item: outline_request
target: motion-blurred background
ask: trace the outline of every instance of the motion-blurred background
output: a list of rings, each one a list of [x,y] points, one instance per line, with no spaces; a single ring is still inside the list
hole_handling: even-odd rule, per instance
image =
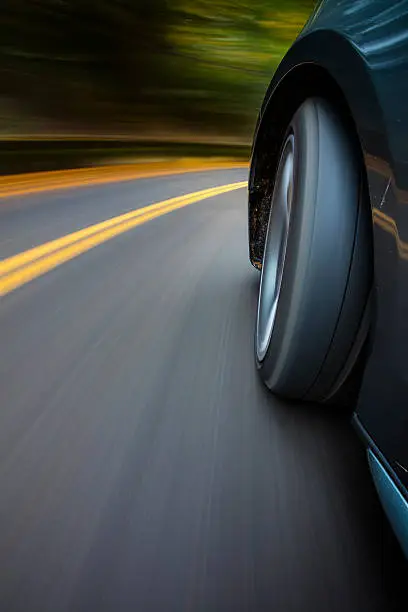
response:
[[[4,0],[2,4],[0,48],[0,133],[3,143],[0,159],[3,172],[67,167],[99,158],[129,155],[222,155],[247,156],[258,109],[272,74],[282,56],[305,22],[314,4],[314,0]]]

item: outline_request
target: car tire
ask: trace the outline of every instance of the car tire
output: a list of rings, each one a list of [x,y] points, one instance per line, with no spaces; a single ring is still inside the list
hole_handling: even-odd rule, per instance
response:
[[[349,377],[366,336],[372,278],[372,255],[370,218],[362,163],[348,129],[330,104],[323,99],[311,98],[303,103],[292,118],[284,139],[276,172],[262,265],[255,335],[255,358],[261,377],[273,392],[286,398],[325,401],[332,397]]]

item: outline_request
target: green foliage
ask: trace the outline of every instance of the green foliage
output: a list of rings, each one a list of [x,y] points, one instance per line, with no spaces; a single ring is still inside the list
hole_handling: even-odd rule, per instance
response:
[[[262,95],[277,64],[305,21],[313,5],[311,0],[3,0],[1,19],[0,54],[0,114],[7,106],[8,112],[3,111],[3,132],[12,118],[18,127],[18,116],[25,117],[24,129],[34,131],[39,124],[64,131],[141,134],[179,133],[194,134],[247,135],[251,131]]]

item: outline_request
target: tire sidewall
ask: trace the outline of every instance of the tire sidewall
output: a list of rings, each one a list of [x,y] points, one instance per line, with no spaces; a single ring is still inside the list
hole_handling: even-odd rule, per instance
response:
[[[348,280],[348,273],[352,257],[359,198],[359,178],[353,150],[346,138],[342,138],[343,127],[327,103],[318,99],[310,99],[299,108],[289,126],[282,145],[282,150],[289,134],[294,134],[294,174],[293,197],[283,279],[275,319],[267,352],[262,362],[257,359],[257,365],[266,384],[276,393],[291,397],[304,396],[311,384],[315,382],[330,346],[330,341],[335,330]],[[333,184],[333,193],[330,189],[329,179],[323,174],[331,173]],[[331,134],[335,134],[338,142],[331,143]],[[347,205],[340,211],[343,197]],[[333,166],[325,158],[332,156]]]

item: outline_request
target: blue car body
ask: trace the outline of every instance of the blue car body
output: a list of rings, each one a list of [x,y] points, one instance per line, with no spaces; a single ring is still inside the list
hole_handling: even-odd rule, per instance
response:
[[[296,109],[309,96],[327,97],[348,118],[350,130],[358,143],[364,163],[372,214],[374,277],[369,341],[360,390],[353,421],[366,443],[371,471],[385,510],[408,557],[408,0],[324,0],[319,3],[303,30],[278,67],[265,97],[258,120],[253,146],[249,186],[249,231],[251,263],[261,268],[268,213],[264,176],[276,162],[279,149],[270,149],[267,161],[261,139],[267,125],[270,142],[280,143],[286,126]]]

